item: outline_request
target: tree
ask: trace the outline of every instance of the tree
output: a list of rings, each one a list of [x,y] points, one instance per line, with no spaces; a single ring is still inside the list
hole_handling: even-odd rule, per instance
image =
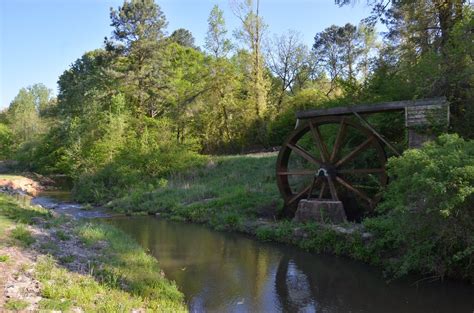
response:
[[[131,2],[125,1],[122,7],[117,10],[111,9],[111,24],[114,28],[112,35],[113,40],[106,39],[107,50],[114,52],[119,57],[116,61],[114,68],[118,78],[122,80],[125,87],[124,91],[137,116],[143,114],[153,117],[162,114],[166,89],[164,84],[166,75],[166,61],[161,57],[162,51],[166,46],[165,31],[167,24],[166,19],[159,6],[152,0],[132,0]]]
[[[156,42],[164,38],[165,35],[164,30],[167,26],[167,22],[165,17],[159,6],[152,0],[125,0],[124,4],[115,11],[112,7],[110,12],[111,24],[114,28],[112,37],[116,42],[108,42],[117,49],[121,47],[131,54],[133,49],[137,46],[141,46],[139,52],[144,53],[148,52]]]
[[[320,65],[329,76],[330,80],[330,86],[329,90],[326,95],[328,95],[333,91],[336,86],[336,80],[341,76],[341,72],[343,67],[341,57],[341,50],[339,36],[339,27],[333,24],[332,26],[317,34],[314,39],[313,52],[316,56]]]
[[[26,88],[22,88],[11,103],[8,110],[8,119],[9,125],[16,143],[19,144],[32,140],[44,131],[44,124],[40,117],[40,108],[45,106],[50,96],[48,89],[44,87],[44,85],[38,84]]]
[[[219,9],[218,5],[214,5],[214,6],[210,13],[208,20],[208,29],[205,41],[205,47],[215,58],[219,58],[227,56],[232,47],[230,40],[226,38],[227,30],[225,25],[225,21],[223,15],[223,11]]]
[[[376,34],[373,27],[371,27],[362,22],[361,22],[358,27],[359,36],[362,42],[361,53],[361,59],[358,66],[358,69],[361,73],[363,79],[366,80],[369,75],[369,69],[371,54],[372,51],[378,46]]]
[[[231,123],[237,119],[235,92],[238,90],[238,69],[225,58],[232,47],[230,40],[226,37],[227,31],[222,11],[216,4],[211,11],[208,20],[208,29],[206,37],[206,48],[210,53],[212,57],[208,60],[209,76],[207,87],[206,102],[203,108],[203,119],[200,127],[204,136],[202,137],[203,146],[206,151],[211,151],[219,145],[225,146],[232,142],[237,136],[233,130]]]
[[[250,68],[252,85],[249,89],[249,98],[251,102],[253,102],[256,118],[261,120],[263,118],[267,105],[268,82],[265,76],[264,62],[262,52],[262,41],[264,32],[266,27],[259,13],[259,0],[256,1],[256,3],[252,0],[244,0],[241,2],[233,1],[233,7],[234,13],[241,22],[241,29],[236,32],[236,37],[241,40],[251,53]]]
[[[12,134],[10,129],[7,125],[0,122],[0,160],[8,159],[11,155],[11,151],[13,147],[14,143]]]
[[[344,73],[346,79],[350,81],[354,81],[357,75],[356,71],[359,58],[362,52],[362,43],[360,39],[360,34],[357,29],[357,27],[349,23],[339,28],[338,33],[341,57],[343,64],[345,72]]]
[[[276,106],[277,113],[281,110],[281,106],[285,95],[288,91],[294,92],[294,85],[298,77],[305,68],[308,63],[309,56],[307,47],[301,42],[301,37],[299,33],[290,30],[287,33],[280,36],[275,36],[268,48],[267,55],[268,55],[267,59],[268,67],[273,74],[278,78],[280,83]]]
[[[183,28],[179,28],[173,32],[169,38],[170,38],[170,40],[179,44],[184,47],[190,47],[188,48],[198,49],[195,45],[195,39],[192,34],[189,30]]]
[[[109,99],[118,92],[119,87],[114,77],[110,74],[108,70],[112,63],[112,55],[106,51],[101,49],[97,49],[86,53],[72,64],[69,69],[65,70],[58,80],[59,91],[58,96],[58,110],[59,114],[66,118],[93,116],[98,112],[111,109]]]
[[[192,48],[183,46],[176,43],[170,43],[164,51],[164,57],[168,60],[169,64],[167,83],[169,89],[166,100],[168,107],[164,115],[174,121],[173,129],[176,135],[177,142],[184,143],[186,139],[191,139],[192,135],[193,119],[198,118],[194,113],[196,104],[201,97],[208,89],[207,84],[209,76],[205,62],[205,57],[203,53]]]
[[[472,7],[464,0],[423,0],[419,1],[409,0],[404,1],[384,0],[369,1],[374,11],[368,21],[373,23],[379,20],[386,25],[388,31],[386,36],[392,47],[398,81],[406,81],[412,86],[413,92],[404,96],[408,98],[421,97],[446,96],[450,101],[453,116],[454,128],[459,131],[465,136],[470,138],[474,136],[473,127],[469,125],[468,113],[470,109],[472,101],[472,59],[470,52],[472,48],[472,33],[468,30],[472,25]],[[335,1],[342,6],[352,1],[348,0]]]
[[[53,97],[52,96],[52,90],[48,88],[43,84],[39,83],[40,84],[35,84],[28,88],[29,91],[33,96],[35,102],[35,106],[37,109],[40,115],[42,115],[46,114],[49,109],[53,106],[55,102]]]
[[[367,3],[372,6],[372,14],[365,20],[372,26],[379,20],[387,26],[389,30],[386,36],[393,37],[404,37],[418,43],[421,46],[425,46],[435,43],[442,49],[447,43],[449,39],[451,31],[458,21],[463,19],[464,4],[469,3],[467,0],[407,0],[402,1],[392,0],[367,0]],[[353,0],[335,0],[336,4],[341,6],[356,2]]]
[[[363,52],[363,42],[357,29],[357,27],[349,23],[341,27],[334,25],[315,35],[315,42],[313,46],[313,52],[319,60],[320,65],[328,75],[330,79],[330,87],[327,95],[334,91],[337,85],[338,80],[345,80],[353,85],[357,77],[357,70],[360,56]]]

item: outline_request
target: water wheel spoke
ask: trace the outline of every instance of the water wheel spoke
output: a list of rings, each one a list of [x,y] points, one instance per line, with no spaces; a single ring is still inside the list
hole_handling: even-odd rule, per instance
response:
[[[360,152],[367,148],[372,141],[373,141],[375,137],[374,136],[370,136],[370,137],[358,146],[351,152],[343,158],[338,161],[335,165],[337,167],[338,167],[352,159]]]
[[[323,181],[322,184],[321,189],[319,194],[319,198],[320,200],[323,199],[324,194],[326,187],[326,182]]]
[[[296,144],[294,145],[290,143],[288,143],[288,147],[289,147],[296,153],[310,162],[314,164],[319,166],[322,162],[313,156],[307,151],[300,146]]]
[[[289,199],[288,204],[292,204],[295,201],[301,197],[309,191],[313,185],[313,182],[310,184],[298,193]]]
[[[321,158],[323,162],[328,162],[329,158],[330,159],[326,144],[325,144],[323,140],[319,129],[318,126],[314,126],[310,121],[309,125],[314,139],[318,147],[318,148],[321,152]]]
[[[367,174],[384,173],[386,169],[382,168],[367,168],[365,169],[344,169],[338,170],[338,173],[345,174]]]
[[[310,199],[313,192],[314,188],[318,183],[320,179],[320,177],[314,177],[314,178],[309,191],[308,193],[308,197],[306,198]]]
[[[339,200],[334,183],[331,177],[332,176],[327,176],[328,186],[329,184],[329,189],[331,194],[332,200],[336,201],[340,201]]]
[[[336,181],[349,190],[353,192],[363,199],[369,202],[370,206],[374,205],[373,204],[373,202],[371,198],[362,191],[356,188],[351,184],[342,178],[340,177],[336,177]]]
[[[340,127],[334,144],[332,152],[330,157],[330,161],[333,162],[334,162],[335,159],[342,143],[343,139],[345,135],[346,129],[346,125],[343,118],[340,123]]]
[[[289,171],[280,171],[277,173],[278,175],[295,176],[306,176],[313,175],[315,174],[315,170],[291,170]]]

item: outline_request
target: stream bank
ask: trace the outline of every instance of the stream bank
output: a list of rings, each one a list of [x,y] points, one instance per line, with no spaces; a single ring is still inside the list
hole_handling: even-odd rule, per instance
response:
[[[0,193],[0,273],[0,309],[7,311],[32,311],[49,310],[82,312],[99,311],[112,311],[143,312],[147,310],[169,312],[179,312],[186,311],[181,294],[175,284],[166,279],[155,258],[146,254],[142,248],[127,235],[115,228],[85,217],[103,217],[106,213],[98,214],[99,210],[82,210],[79,205],[55,202],[50,198],[41,197],[33,199],[30,206],[30,199],[23,190],[9,188],[7,193]]]

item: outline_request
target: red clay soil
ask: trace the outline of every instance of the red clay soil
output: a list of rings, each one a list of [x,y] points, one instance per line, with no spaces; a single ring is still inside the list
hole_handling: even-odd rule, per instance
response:
[[[10,191],[21,191],[27,193],[28,195],[35,196],[42,190],[41,185],[35,181],[29,178],[21,176],[0,176],[0,188],[6,189]]]

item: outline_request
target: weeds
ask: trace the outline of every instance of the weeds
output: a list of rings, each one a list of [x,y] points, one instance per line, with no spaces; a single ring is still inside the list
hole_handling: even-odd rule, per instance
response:
[[[57,230],[55,233],[56,236],[59,240],[64,241],[70,240],[70,236],[63,231],[61,230]]]
[[[29,304],[26,301],[18,299],[10,299],[6,302],[5,307],[5,309],[9,310],[18,311],[23,310],[27,308]]]
[[[14,228],[11,232],[11,237],[19,241],[22,246],[27,247],[34,243],[35,239],[32,237],[31,232],[22,224],[20,224]]]

